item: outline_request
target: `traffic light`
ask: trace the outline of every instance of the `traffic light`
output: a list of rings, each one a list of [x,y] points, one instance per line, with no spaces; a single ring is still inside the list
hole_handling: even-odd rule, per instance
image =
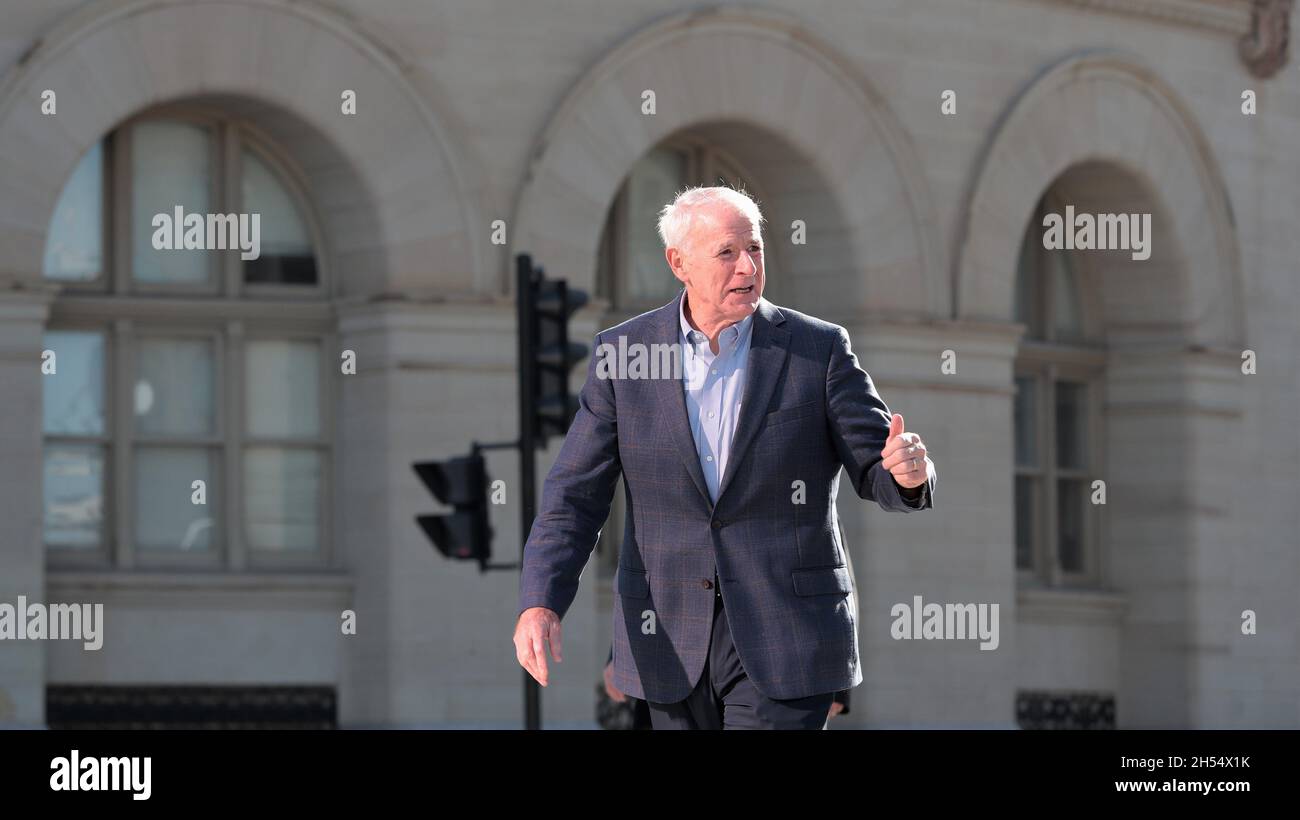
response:
[[[517,260],[520,335],[521,395],[524,406],[522,418],[535,445],[544,448],[548,435],[565,435],[577,411],[577,399],[569,393],[568,383],[569,373],[588,354],[588,346],[569,341],[569,318],[589,301],[586,292],[568,288],[565,280],[547,280],[541,268],[534,268],[528,255],[520,255]]]
[[[450,514],[417,516],[417,522],[439,551],[448,558],[479,561],[481,571],[486,569],[490,554],[491,531],[488,515],[488,479],[483,458],[476,447],[470,456],[453,458],[443,462],[430,461],[414,463],[413,467],[420,479],[439,501],[455,508]]]

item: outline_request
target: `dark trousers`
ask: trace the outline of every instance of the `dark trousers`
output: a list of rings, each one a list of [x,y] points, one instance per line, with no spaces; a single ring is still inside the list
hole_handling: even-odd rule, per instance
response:
[[[825,728],[829,709],[835,693],[830,692],[792,700],[771,699],[759,692],[747,675],[735,649],[720,592],[715,595],[712,631],[705,666],[698,683],[684,700],[667,704],[648,702],[653,729],[800,729],[817,730]]]

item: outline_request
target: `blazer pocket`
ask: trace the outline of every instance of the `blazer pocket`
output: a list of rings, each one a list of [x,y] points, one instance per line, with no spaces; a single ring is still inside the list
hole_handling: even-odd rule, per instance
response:
[[[827,594],[845,594],[853,592],[852,579],[847,566],[836,566],[794,570],[792,574],[795,593],[800,596],[809,596]]]
[[[816,412],[817,402],[813,401],[791,407],[783,408],[767,414],[765,418],[765,425],[768,427],[811,416]]]
[[[625,597],[644,598],[648,597],[650,592],[647,573],[626,568],[621,566],[617,568],[616,579],[616,590],[619,595]]]

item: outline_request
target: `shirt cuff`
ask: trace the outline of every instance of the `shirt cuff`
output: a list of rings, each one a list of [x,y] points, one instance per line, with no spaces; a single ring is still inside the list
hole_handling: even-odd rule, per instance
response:
[[[920,509],[923,505],[929,484],[927,483],[914,488],[905,488],[898,484],[898,492],[904,504],[915,509]]]

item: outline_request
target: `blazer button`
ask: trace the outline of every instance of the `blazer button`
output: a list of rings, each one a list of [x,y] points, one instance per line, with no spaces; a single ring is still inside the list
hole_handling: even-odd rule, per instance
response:
[[[702,579],[702,587],[707,590],[712,588],[714,583],[709,579]]]
[[[716,530],[722,528],[723,525],[721,521],[715,518],[712,522],[712,528]]]

